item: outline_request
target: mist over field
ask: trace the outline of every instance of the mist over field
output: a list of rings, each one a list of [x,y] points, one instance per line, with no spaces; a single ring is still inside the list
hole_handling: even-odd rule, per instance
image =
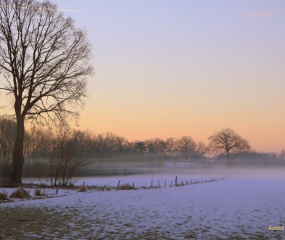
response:
[[[285,164],[280,165],[260,164],[241,165],[239,164],[229,167],[224,164],[212,162],[187,162],[185,167],[185,162],[173,161],[174,162],[164,161],[166,162],[160,160],[159,162],[142,162],[107,162],[95,163],[81,169],[80,171],[80,175],[89,177],[108,176],[116,176],[125,175],[130,176],[134,175],[159,176],[181,176],[191,178],[199,178],[220,177],[227,178],[250,179],[285,179]]]
[[[177,162],[176,168],[170,168],[171,163],[165,164],[156,163],[136,162],[125,162],[105,162],[92,164],[84,169],[86,176],[72,178],[76,187],[85,184],[87,192],[80,192],[69,189],[61,189],[55,194],[55,188],[43,189],[48,196],[36,201],[17,201],[0,204],[0,217],[7,219],[14,224],[7,226],[0,222],[0,229],[6,239],[12,239],[16,236],[31,239],[47,238],[62,239],[146,239],[221,239],[283,239],[285,219],[284,214],[284,201],[285,197],[284,184],[285,167],[269,166],[238,166],[228,167],[222,164],[206,163],[188,163],[189,167],[185,167],[185,162]],[[123,191],[123,188],[118,188],[119,184],[123,187],[127,185],[134,186],[133,190]],[[20,217],[25,220],[21,225],[15,219]],[[25,180],[38,182],[40,179],[27,179]],[[44,183],[45,179],[41,178],[40,182]],[[176,177],[178,185],[174,185]],[[14,189],[6,189],[10,193]],[[14,230],[13,226],[17,226],[17,231]],[[280,229],[272,232],[271,229]]]

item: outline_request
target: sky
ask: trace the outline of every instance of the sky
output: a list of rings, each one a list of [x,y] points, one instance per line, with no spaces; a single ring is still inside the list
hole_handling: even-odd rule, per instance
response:
[[[284,94],[285,84],[285,0],[279,0],[126,0],[52,0],[58,7],[75,20],[75,25],[86,30],[93,50],[93,64],[96,72],[88,81],[88,97],[79,122],[79,128],[83,130],[89,129],[95,133],[113,132],[130,140],[143,140],[157,137],[162,138],[173,137],[178,138],[187,134],[197,141],[208,142],[208,137],[223,128],[230,128],[249,141],[253,149],[260,151],[279,151],[285,148],[285,98]]]

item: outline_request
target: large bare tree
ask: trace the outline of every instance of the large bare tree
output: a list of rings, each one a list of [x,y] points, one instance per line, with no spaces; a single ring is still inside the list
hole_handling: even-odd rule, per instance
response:
[[[223,129],[209,137],[209,149],[213,151],[214,152],[221,154],[225,154],[227,159],[227,164],[231,166],[230,157],[231,156],[236,156],[241,153],[245,153],[250,151],[252,149],[251,148],[247,140],[241,137],[231,129],[227,128],[228,129]]]
[[[17,124],[17,131],[13,156],[13,167],[11,179],[11,183],[21,183],[21,178],[24,161],[23,148],[25,125],[25,121],[30,120],[45,123],[59,121],[64,122],[67,116],[79,117],[75,107],[82,105],[85,97],[86,87],[86,77],[92,73],[94,68],[90,65],[91,53],[91,49],[86,37],[86,33],[74,26],[74,21],[69,17],[64,16],[61,12],[57,11],[57,6],[48,1],[38,2],[35,0],[0,0],[0,71],[2,76],[0,78],[0,89],[12,97],[15,116]]]

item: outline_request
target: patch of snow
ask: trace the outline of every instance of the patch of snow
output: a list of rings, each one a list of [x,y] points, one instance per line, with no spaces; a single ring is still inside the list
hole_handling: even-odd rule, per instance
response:
[[[145,237],[151,239],[204,239],[255,238],[282,239],[285,235],[283,231],[268,231],[269,226],[283,226],[285,222],[285,196],[284,179],[252,179],[227,179],[220,181],[177,187],[158,188],[149,190],[111,191],[104,192],[100,191],[89,191],[85,193],[80,193],[74,190],[59,189],[60,197],[42,199],[34,201],[22,201],[0,204],[0,211],[10,209],[43,209],[48,213],[61,217],[66,227],[65,232],[58,232],[48,226],[43,234],[53,236],[54,239],[69,239],[73,236],[79,239],[129,239]],[[116,186],[118,178],[104,178],[104,183]],[[24,237],[31,237],[40,235],[32,232],[25,232]],[[149,178],[143,178],[139,184],[147,184],[142,180],[147,180],[149,186]],[[125,178],[120,181],[132,183],[131,179]],[[84,179],[87,184],[92,185],[91,179]],[[96,184],[101,184],[97,179]]]

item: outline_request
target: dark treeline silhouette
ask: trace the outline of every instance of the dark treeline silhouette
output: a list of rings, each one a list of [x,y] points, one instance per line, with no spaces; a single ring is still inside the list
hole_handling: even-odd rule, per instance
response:
[[[134,162],[155,163],[161,167],[165,161],[170,161],[208,163],[220,163],[228,164],[230,160],[232,165],[237,164],[253,165],[260,164],[284,164],[285,160],[285,149],[278,153],[259,153],[251,150],[248,142],[240,137],[232,130],[228,129],[224,129],[210,136],[208,145],[202,142],[196,142],[189,136],[184,136],[180,138],[169,138],[165,139],[155,138],[142,141],[130,141],[125,138],[112,133],[96,134],[89,131],[74,130],[66,126],[62,126],[52,131],[34,126],[25,132],[24,153],[27,163],[24,169],[24,176],[29,177],[38,177],[42,176],[49,177],[51,185],[65,185],[69,184],[76,171],[81,167],[94,163],[110,162],[114,163],[127,162]],[[12,120],[0,118],[0,176],[1,182],[9,183],[13,156],[14,140],[16,133],[16,123]]]

